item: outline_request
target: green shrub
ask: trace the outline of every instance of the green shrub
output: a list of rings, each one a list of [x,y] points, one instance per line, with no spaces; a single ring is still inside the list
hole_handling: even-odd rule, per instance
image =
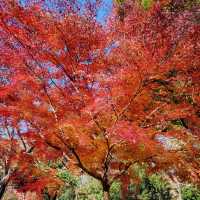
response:
[[[111,185],[110,192],[110,196],[111,200],[120,200],[120,194],[121,186],[120,182],[115,182]]]
[[[200,200],[200,191],[196,186],[190,185],[187,185],[183,186],[181,190],[182,194],[182,199],[185,200]]]
[[[65,170],[58,170],[57,176],[63,181],[67,183],[73,187],[77,187],[79,184],[79,179],[76,177],[72,175],[72,174]]]
[[[144,178],[142,183],[140,187],[140,192],[139,199],[144,200],[170,200],[171,198],[170,193],[170,189],[169,184],[165,181],[161,179],[163,178],[159,175],[153,174],[155,175],[149,176],[151,177],[146,177]]]

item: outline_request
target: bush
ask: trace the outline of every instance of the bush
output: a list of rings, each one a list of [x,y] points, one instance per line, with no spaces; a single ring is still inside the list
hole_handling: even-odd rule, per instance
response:
[[[153,174],[155,175],[149,176],[151,177],[146,177],[144,178],[142,183],[140,187],[140,192],[139,199],[144,200],[169,200],[171,199],[170,192],[170,188],[168,183],[162,179],[163,178],[159,175]]]
[[[187,185],[183,186],[181,190],[182,194],[182,199],[185,200],[200,200],[200,191],[196,186],[190,185]]]

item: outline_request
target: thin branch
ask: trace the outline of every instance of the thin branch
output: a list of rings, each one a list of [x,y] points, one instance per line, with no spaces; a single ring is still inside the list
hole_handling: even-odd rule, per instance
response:
[[[25,142],[21,134],[17,128],[16,127],[16,132],[21,141],[24,148],[25,152],[27,151],[27,147]]]

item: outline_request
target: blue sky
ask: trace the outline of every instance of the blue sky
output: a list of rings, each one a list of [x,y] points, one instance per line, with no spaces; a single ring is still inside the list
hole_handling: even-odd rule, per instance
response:
[[[97,20],[101,22],[104,22],[109,14],[110,10],[111,12],[112,6],[112,0],[104,0],[104,3],[103,1],[104,6],[100,9],[98,13]]]
[[[103,6],[99,9],[97,17],[97,20],[102,23],[104,23],[112,8],[112,0],[103,0]],[[45,5],[47,5],[49,9],[54,9],[54,8],[56,4],[59,4],[63,1],[59,0],[45,0]],[[27,4],[25,3],[30,3],[35,1],[31,0],[19,0],[19,1],[23,6]],[[76,0],[79,1],[81,3],[85,1],[83,0]]]

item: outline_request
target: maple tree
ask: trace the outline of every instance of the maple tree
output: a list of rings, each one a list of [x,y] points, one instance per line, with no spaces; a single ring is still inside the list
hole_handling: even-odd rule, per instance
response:
[[[0,199],[2,199],[7,188],[11,186],[19,192],[23,192],[30,191],[36,192],[38,198],[42,197],[44,190],[48,190],[49,196],[56,196],[60,187],[64,184],[55,175],[55,169],[48,169],[44,170],[37,165],[39,165],[38,158],[38,152],[34,150],[34,141],[28,143],[27,140],[28,135],[23,136],[19,126],[17,125],[14,126],[13,122],[11,118],[5,117],[1,117],[1,128],[0,153],[1,157],[0,162],[0,178],[1,176],[0,185]],[[47,150],[49,148],[45,144],[39,146]],[[56,153],[50,150],[50,154],[55,154],[55,158],[57,158]],[[42,153],[40,148],[40,155]],[[39,160],[41,161],[45,158],[44,158]],[[51,174],[53,176],[48,176]]]
[[[133,164],[147,164],[149,173],[156,171],[163,170],[173,176],[177,176],[182,180],[188,180],[199,181],[199,117],[200,101],[199,94],[200,30],[197,12],[199,6],[177,13],[165,8],[167,0],[154,3],[150,9],[145,11],[137,1],[123,1],[124,16],[120,16],[116,6],[106,28],[94,19],[101,1],[86,1],[84,9],[79,7],[77,2],[62,1],[67,9],[63,14],[56,11],[46,10],[43,6],[42,1],[32,6],[23,7],[16,1],[0,1],[1,69],[0,115],[2,119],[6,117],[13,123],[9,126],[14,130],[15,137],[21,140],[24,147],[34,158],[45,162],[59,157],[67,159],[66,167],[74,173],[83,171],[101,182],[104,193],[104,199],[109,199],[109,190],[112,183],[116,180],[122,180],[125,192],[130,181],[138,181],[132,168]],[[40,191],[50,179],[41,179],[27,185],[26,189]],[[26,165],[27,154],[23,154],[21,168],[32,168]],[[175,141],[176,146],[167,147],[164,139],[168,141]],[[19,169],[18,176],[23,173]],[[20,125],[21,133],[17,131]],[[3,144],[0,150],[7,146]],[[31,172],[29,170],[28,180]],[[2,142],[7,141],[1,138]]]

